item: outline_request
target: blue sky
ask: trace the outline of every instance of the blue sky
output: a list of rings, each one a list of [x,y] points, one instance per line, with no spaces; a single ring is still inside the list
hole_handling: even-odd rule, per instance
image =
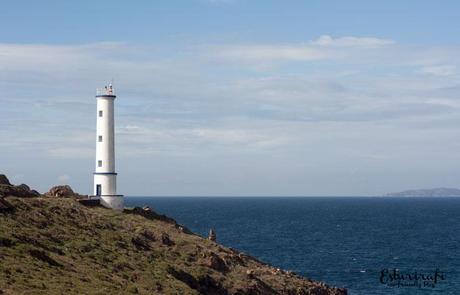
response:
[[[419,44],[458,43],[456,36],[460,34],[460,29],[457,24],[460,8],[458,1],[364,1],[268,1],[224,0],[156,1],[137,1],[133,3],[124,1],[3,1],[2,6],[2,38],[5,43],[49,43],[53,44],[110,41],[152,43],[175,42],[179,43],[198,42],[304,42],[321,34],[330,34],[336,36],[372,36]]]
[[[94,168],[95,114],[94,90],[113,77],[119,96],[117,103],[117,164],[120,194],[137,195],[369,195],[420,187],[459,187],[460,136],[460,81],[459,68],[460,4],[456,1],[287,1],[198,0],[188,1],[2,1],[0,24],[0,126],[0,168],[16,183],[25,182],[43,191],[57,183],[68,183],[81,193],[89,193],[92,185],[91,173]]]

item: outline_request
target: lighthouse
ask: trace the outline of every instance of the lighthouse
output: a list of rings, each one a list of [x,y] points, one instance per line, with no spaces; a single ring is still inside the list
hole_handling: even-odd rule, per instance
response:
[[[123,195],[117,195],[116,182],[117,174],[115,171],[115,145],[114,122],[114,102],[116,98],[115,91],[111,83],[103,88],[96,90],[97,111],[96,156],[94,178],[94,196],[99,199],[103,206],[117,210],[123,210],[124,206],[124,202]]]

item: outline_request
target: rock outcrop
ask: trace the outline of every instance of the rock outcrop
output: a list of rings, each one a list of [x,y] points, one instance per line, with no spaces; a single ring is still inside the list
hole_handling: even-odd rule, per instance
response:
[[[66,198],[73,197],[77,196],[69,185],[58,185],[60,186],[55,186],[51,188],[48,192],[45,193],[45,196],[50,197],[61,197]]]
[[[4,174],[0,174],[0,185],[11,185],[11,184],[8,179]]]
[[[25,184],[15,185],[11,184],[7,177],[5,175],[1,174],[0,175],[0,197],[3,197],[12,196],[24,198],[31,197],[41,197],[40,193],[35,190],[30,189],[30,187]]]

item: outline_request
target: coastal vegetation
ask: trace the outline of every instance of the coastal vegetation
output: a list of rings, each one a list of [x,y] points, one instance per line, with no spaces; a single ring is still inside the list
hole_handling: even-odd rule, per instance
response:
[[[279,269],[235,249],[229,248],[195,234],[169,217],[158,214],[150,208],[138,208],[126,209],[122,212],[104,208],[93,202],[88,202],[85,197],[74,193],[69,187],[58,187],[43,195],[24,185],[17,186],[10,184],[6,177],[0,176],[0,294],[185,294],[346,294],[346,290],[330,287],[323,283],[304,278],[292,272]]]

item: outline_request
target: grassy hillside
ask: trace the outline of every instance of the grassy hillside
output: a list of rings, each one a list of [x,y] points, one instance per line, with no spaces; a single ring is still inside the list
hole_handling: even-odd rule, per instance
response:
[[[153,213],[146,213],[141,209],[118,212],[100,207],[85,207],[73,198],[37,197],[5,197],[0,205],[0,294],[123,294],[128,293],[151,294],[345,294],[344,290],[330,288],[322,283],[308,280],[291,273],[274,268],[238,251],[230,249],[191,233],[171,219]]]

